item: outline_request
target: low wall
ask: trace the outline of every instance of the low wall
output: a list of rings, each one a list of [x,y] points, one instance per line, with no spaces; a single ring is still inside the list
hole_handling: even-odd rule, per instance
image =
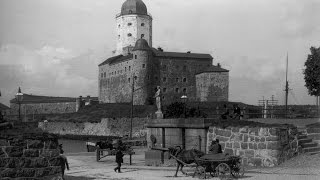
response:
[[[211,145],[212,140],[219,139],[221,145],[224,153],[228,153],[232,155],[238,155],[242,157],[243,163],[252,166],[257,166],[272,167],[279,164],[292,157],[296,155],[301,151],[301,147],[298,146],[298,135],[297,128],[292,126],[284,127],[247,127],[249,126],[241,127],[230,127],[230,126],[226,128],[212,127],[209,128],[207,136],[207,148]]]
[[[103,118],[100,123],[80,122],[79,123],[73,122],[39,122],[38,127],[50,133],[62,135],[85,135],[108,136],[118,136],[122,137],[130,134],[130,122],[131,124],[130,118]],[[143,137],[146,135],[144,125],[148,118],[133,118],[132,123],[132,127],[133,137]]]
[[[46,180],[61,179],[61,167],[59,166],[60,160],[59,156],[58,141],[55,136],[47,135],[36,135],[32,134],[30,135],[8,136],[0,136],[0,179],[4,180],[15,179],[19,180],[26,179],[39,179]]]
[[[305,134],[309,137],[307,138],[311,138],[313,141],[313,142],[317,142],[315,143],[320,144],[320,127],[318,126],[316,127],[307,127],[305,130]]]

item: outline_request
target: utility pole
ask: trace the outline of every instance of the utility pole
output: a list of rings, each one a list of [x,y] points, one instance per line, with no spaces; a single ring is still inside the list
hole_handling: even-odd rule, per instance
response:
[[[288,96],[289,90],[288,75],[288,54],[287,52],[286,67],[286,79],[285,94],[285,118],[287,118],[288,103]]]

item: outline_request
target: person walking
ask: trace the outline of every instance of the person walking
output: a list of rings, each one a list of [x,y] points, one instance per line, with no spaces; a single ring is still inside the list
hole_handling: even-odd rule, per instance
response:
[[[118,147],[118,149],[116,153],[116,160],[117,166],[118,167],[114,168],[114,170],[116,173],[118,169],[118,173],[121,173],[121,163],[123,163],[123,158],[124,154],[122,152],[120,147]]]
[[[68,171],[69,169],[70,171],[69,166],[66,156],[63,155],[64,152],[61,148],[60,151],[60,157],[59,155],[60,160],[60,164],[62,175],[62,179],[65,180],[64,175],[66,167]]]

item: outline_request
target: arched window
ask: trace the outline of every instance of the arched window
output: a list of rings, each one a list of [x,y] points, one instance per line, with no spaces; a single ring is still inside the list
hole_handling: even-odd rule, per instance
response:
[[[133,35],[130,33],[128,33],[127,36],[130,37]]]
[[[119,23],[118,28],[120,28],[121,27]]]
[[[104,76],[106,79],[106,72],[104,72]]]
[[[183,78],[183,82],[187,82],[187,79],[185,78]]]
[[[166,93],[167,89],[168,88],[163,88],[163,93]]]
[[[142,64],[142,68],[145,68],[146,67],[145,64]]]
[[[167,78],[165,77],[163,77],[163,82],[166,82],[167,80]]]
[[[103,73],[101,73],[101,78],[103,78]]]
[[[131,26],[132,24],[133,23],[128,23],[128,26]]]
[[[135,59],[137,59],[137,55],[135,55]]]
[[[179,82],[179,78],[176,78],[176,82]]]
[[[130,84],[130,80],[132,79],[128,78],[128,81]]]
[[[183,88],[183,93],[186,93],[187,92],[187,88]]]
[[[141,22],[141,26],[144,26],[146,24],[142,23]]]
[[[125,66],[125,73],[127,69]]]
[[[179,93],[179,88],[176,88],[175,91],[177,93]]]
[[[144,34],[141,34],[141,39],[144,38]]]
[[[131,66],[129,66],[129,71],[131,71]]]

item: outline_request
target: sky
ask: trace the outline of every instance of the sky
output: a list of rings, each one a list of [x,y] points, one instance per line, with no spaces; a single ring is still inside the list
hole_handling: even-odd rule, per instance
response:
[[[312,46],[320,47],[320,0],[185,0],[143,0],[153,17],[153,47],[161,47],[166,51],[209,53],[214,57],[213,64],[221,63],[222,67],[230,70],[229,85],[229,101],[242,102],[255,105],[262,99],[271,99],[272,94],[282,104],[284,103],[285,73],[287,52],[289,59],[289,67],[288,78],[290,87],[289,104],[315,104],[315,97],[309,96],[305,87],[303,74],[304,64]],[[115,15],[119,13],[124,0],[0,0],[0,89],[1,93],[0,102],[7,105],[17,92],[19,85],[23,92],[28,94],[71,97],[98,95],[98,65],[111,55],[116,46],[116,30]]]

